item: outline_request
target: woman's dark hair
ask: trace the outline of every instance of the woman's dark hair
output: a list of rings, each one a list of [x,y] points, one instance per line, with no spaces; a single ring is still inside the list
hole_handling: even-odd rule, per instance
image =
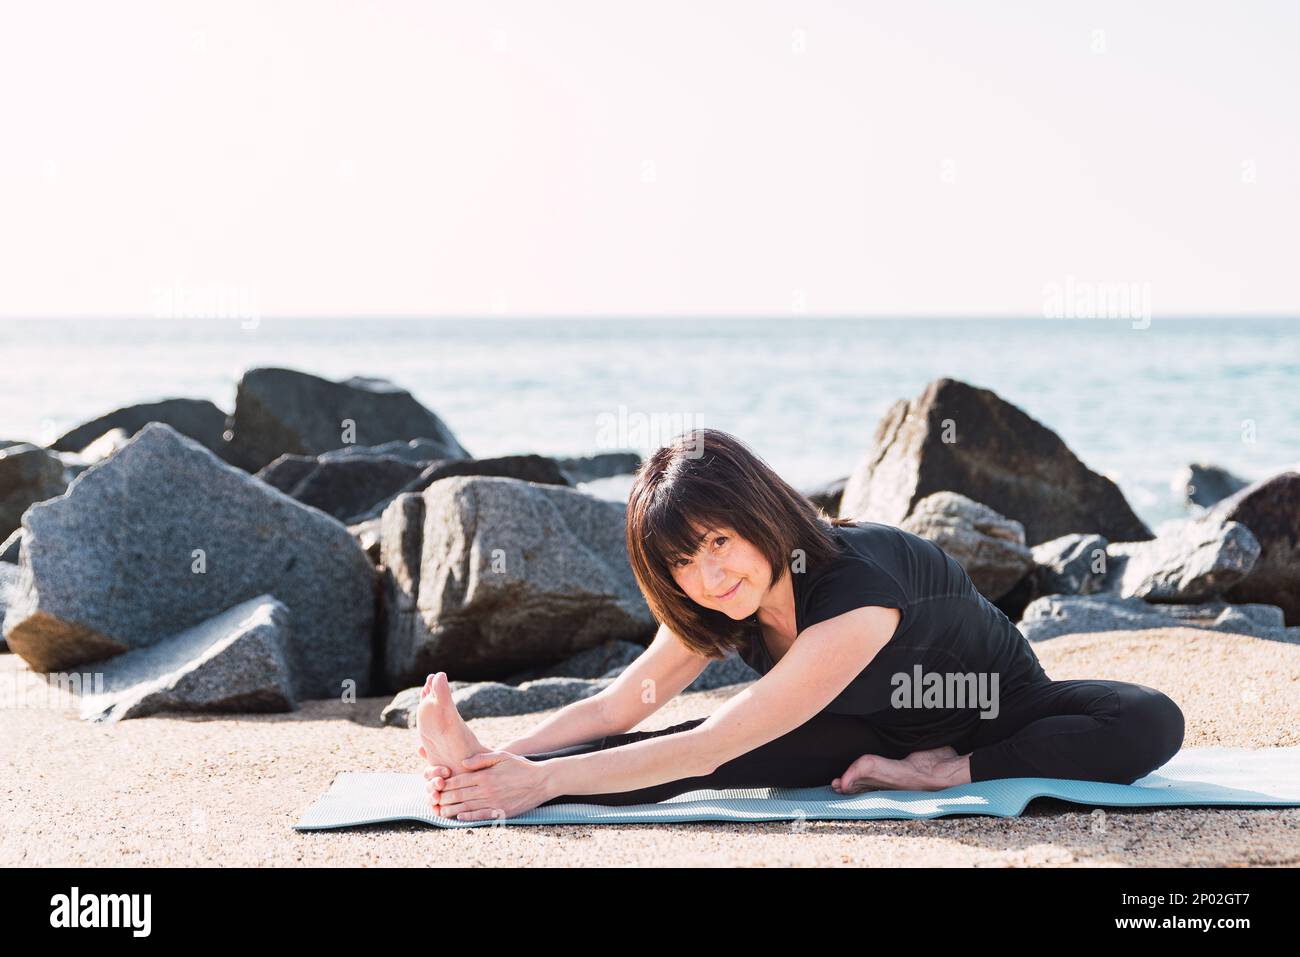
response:
[[[798,572],[810,571],[835,558],[841,552],[831,533],[832,527],[856,524],[851,518],[832,518],[786,482],[740,440],[721,430],[703,428],[686,432],[654,452],[638,470],[627,503],[626,545],[634,575],[656,620],[666,626],[697,654],[716,659],[745,646],[747,623],[695,603],[677,584],[670,569],[673,561],[694,555],[700,543],[691,528],[729,526],[766,556],[775,584],[792,564]]]

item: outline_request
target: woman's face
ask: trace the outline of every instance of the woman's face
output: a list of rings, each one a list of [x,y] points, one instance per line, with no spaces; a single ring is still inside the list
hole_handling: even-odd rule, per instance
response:
[[[688,558],[678,558],[671,568],[672,576],[680,588],[698,605],[723,612],[736,621],[752,616],[770,585],[771,571],[762,553],[728,526],[705,527],[697,525],[694,534],[703,538],[695,554]]]

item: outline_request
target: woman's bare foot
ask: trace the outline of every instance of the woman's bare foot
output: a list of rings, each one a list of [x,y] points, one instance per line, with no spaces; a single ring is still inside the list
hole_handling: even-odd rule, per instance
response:
[[[902,759],[889,759],[873,754],[864,755],[854,761],[843,776],[832,781],[832,788],[842,794],[853,794],[876,789],[907,790],[936,790],[970,782],[968,755],[959,755],[951,745],[915,752]]]
[[[446,673],[440,672],[428,677],[421,693],[421,699],[417,708],[417,727],[421,744],[417,753],[434,768],[446,768],[453,774],[463,770],[461,764],[464,758],[490,749],[482,745],[455,708]]]

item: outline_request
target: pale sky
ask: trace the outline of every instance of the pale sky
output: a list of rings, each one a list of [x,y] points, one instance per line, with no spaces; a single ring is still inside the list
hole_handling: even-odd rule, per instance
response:
[[[575,2],[439,2],[308,0],[44,0],[5,5],[0,51],[0,316],[298,315],[1039,315],[1051,283],[1143,283],[1155,315],[1300,313],[1295,232],[1300,219],[1300,7],[1293,3],[1083,3]]]

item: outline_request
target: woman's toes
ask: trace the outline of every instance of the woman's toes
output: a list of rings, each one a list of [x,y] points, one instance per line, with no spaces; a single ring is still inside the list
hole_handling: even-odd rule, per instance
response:
[[[423,730],[426,726],[427,722],[433,720],[437,710],[437,702],[432,696],[422,699],[417,708],[417,726]]]

